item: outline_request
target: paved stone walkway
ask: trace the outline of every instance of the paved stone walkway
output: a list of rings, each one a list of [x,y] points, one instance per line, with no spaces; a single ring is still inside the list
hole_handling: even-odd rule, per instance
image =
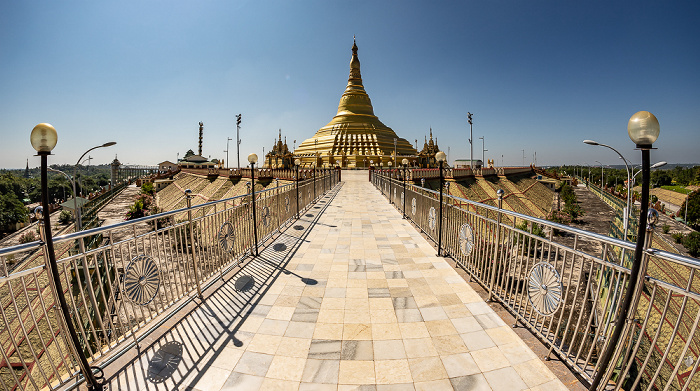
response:
[[[367,182],[367,172],[342,172],[344,183],[324,198],[239,272],[218,288],[184,316],[168,325],[169,330],[113,373],[107,370],[110,389],[119,390],[365,390],[567,390],[541,361],[443,259],[435,256],[435,249]],[[241,275],[251,275],[256,282],[240,291],[233,285]]]

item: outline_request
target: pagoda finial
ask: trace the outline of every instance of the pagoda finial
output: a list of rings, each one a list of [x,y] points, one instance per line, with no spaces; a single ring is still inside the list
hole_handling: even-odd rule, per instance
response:
[[[282,138],[281,137],[281,127],[279,130],[279,140],[280,142]]]
[[[352,55],[350,65],[351,71],[350,75],[350,79],[358,79],[360,85],[361,85],[360,66],[360,62],[358,56],[358,49],[355,38],[353,38]]]
[[[430,127],[430,137],[431,141],[433,138],[432,131],[432,127]]]

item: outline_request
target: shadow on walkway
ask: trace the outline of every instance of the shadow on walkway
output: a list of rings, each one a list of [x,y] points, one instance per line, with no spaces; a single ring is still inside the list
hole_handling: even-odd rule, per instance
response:
[[[329,226],[318,222],[319,218],[342,187],[342,182],[315,203],[299,220],[271,240],[271,244],[262,250],[257,258],[248,258],[242,267],[228,273],[216,287],[205,293],[204,301],[197,299],[184,308],[171,319],[165,322],[154,334],[161,334],[145,338],[136,349],[107,366],[103,371],[110,376],[106,380],[105,389],[133,391],[148,390],[188,390],[203,379],[204,369],[208,369],[207,376],[211,376],[211,368],[217,365],[226,365],[226,358],[232,353],[230,347],[241,347],[256,335],[242,327],[250,315],[266,316],[272,306],[259,304],[281,273],[298,276],[304,285],[318,286],[319,282],[309,278],[304,278],[285,268],[315,225]]]

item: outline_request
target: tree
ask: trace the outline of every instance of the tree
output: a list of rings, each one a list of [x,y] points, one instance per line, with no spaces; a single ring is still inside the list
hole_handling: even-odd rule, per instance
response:
[[[693,227],[697,229],[700,228],[700,191],[696,190],[689,194],[685,202],[681,206],[678,213],[681,216],[685,216],[686,206],[687,202],[687,219],[686,224]]]
[[[686,248],[691,256],[696,257],[700,254],[700,232],[692,232],[685,236],[683,240],[683,244]]]
[[[672,184],[672,178],[670,174],[669,174],[667,170],[656,170],[651,173],[650,180],[653,187],[667,186]]]
[[[18,199],[14,193],[0,193],[0,230],[10,229],[14,231],[14,224],[25,221],[28,215],[27,209],[22,202]]]

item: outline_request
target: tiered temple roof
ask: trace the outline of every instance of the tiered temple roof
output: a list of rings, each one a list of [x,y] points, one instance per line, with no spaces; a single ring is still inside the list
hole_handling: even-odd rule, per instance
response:
[[[355,41],[352,48],[352,56],[350,64],[350,73],[347,86],[340,100],[336,116],[325,126],[318,130],[314,136],[302,142],[294,152],[295,156],[300,158],[303,165],[355,167],[368,167],[372,160],[376,166],[381,161],[386,165],[387,161],[399,162],[406,156],[412,161],[416,159],[417,152],[408,140],[398,137],[393,130],[382,123],[374,113],[371,101],[363,86],[360,69],[360,63],[357,53],[358,49]],[[395,151],[397,156],[393,156]]]
[[[273,144],[272,150],[265,155],[264,167],[269,168],[289,168],[293,166],[294,157],[289,149],[285,138],[283,143],[280,128],[278,139]]]

